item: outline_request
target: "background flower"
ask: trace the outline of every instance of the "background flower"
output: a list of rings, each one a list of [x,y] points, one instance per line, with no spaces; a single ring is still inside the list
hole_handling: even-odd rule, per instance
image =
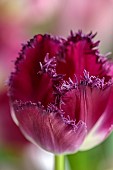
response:
[[[61,9],[59,13],[58,14],[58,18],[56,22],[55,23],[54,33],[60,35],[66,36],[70,30],[73,30],[78,31],[76,30],[81,29],[86,33],[90,31],[97,32],[98,32],[97,37],[97,39],[101,40],[102,42],[100,45],[102,51],[105,52],[110,50],[111,52],[112,43],[113,31],[112,33],[113,22],[112,18],[113,14],[113,1],[111,0],[105,1],[107,0],[96,0],[92,2],[89,0],[71,0],[69,1],[65,0],[63,4],[61,4]],[[105,45],[108,44],[110,45]]]

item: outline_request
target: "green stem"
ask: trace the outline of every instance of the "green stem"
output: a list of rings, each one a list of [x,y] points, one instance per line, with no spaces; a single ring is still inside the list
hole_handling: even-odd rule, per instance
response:
[[[55,166],[54,170],[65,170],[64,156],[65,155],[55,155]]]

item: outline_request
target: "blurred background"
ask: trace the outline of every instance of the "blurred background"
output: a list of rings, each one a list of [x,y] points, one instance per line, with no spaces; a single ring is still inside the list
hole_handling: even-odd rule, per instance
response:
[[[97,0],[93,1],[89,0],[0,0],[0,170],[53,170],[53,164],[54,160],[53,155],[40,149],[41,148],[36,148],[27,141],[25,139],[22,135],[19,130],[13,122],[10,115],[9,103],[7,95],[7,88],[6,86],[9,75],[13,67],[16,56],[17,57],[23,43],[24,43],[36,34],[41,33],[49,33],[66,37],[69,35],[70,30],[73,30],[75,33],[78,29],[82,29],[84,33],[88,33],[91,31],[98,33],[96,37],[97,40],[101,40],[100,49],[102,53],[113,52],[113,0]],[[113,170],[113,134],[111,134],[109,138],[103,143],[97,147],[89,151],[81,152],[72,155],[66,156],[66,170],[70,170],[70,168],[73,170]],[[109,56],[112,57],[113,55]]]

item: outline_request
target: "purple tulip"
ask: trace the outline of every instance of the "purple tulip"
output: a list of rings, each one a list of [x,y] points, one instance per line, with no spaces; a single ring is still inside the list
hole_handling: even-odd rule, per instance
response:
[[[80,30],[77,34],[72,34],[66,39],[53,37],[49,35],[37,35],[32,39],[23,47],[21,52],[15,63],[15,70],[11,75],[9,82],[9,95],[11,100],[12,114],[14,120],[28,140],[46,150],[56,154],[67,153],[73,153],[79,150],[89,149],[95,146],[104,140],[110,133],[112,129],[113,119],[113,100],[112,71],[113,63],[106,58],[108,57],[100,55],[100,54],[97,48],[99,42],[93,42],[94,35],[91,33],[84,36]]]

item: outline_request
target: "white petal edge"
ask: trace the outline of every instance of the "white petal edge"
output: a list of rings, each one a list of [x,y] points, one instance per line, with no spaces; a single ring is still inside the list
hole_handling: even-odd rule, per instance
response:
[[[102,132],[98,132],[98,130],[101,124],[104,119],[105,115],[105,113],[103,113],[103,114],[97,122],[93,128],[90,132],[86,137],[80,148],[81,151],[83,151],[91,149],[99,144],[105,139],[106,139],[108,135],[112,132],[113,128],[113,124],[111,124],[111,125],[108,129],[104,131],[104,129]]]

